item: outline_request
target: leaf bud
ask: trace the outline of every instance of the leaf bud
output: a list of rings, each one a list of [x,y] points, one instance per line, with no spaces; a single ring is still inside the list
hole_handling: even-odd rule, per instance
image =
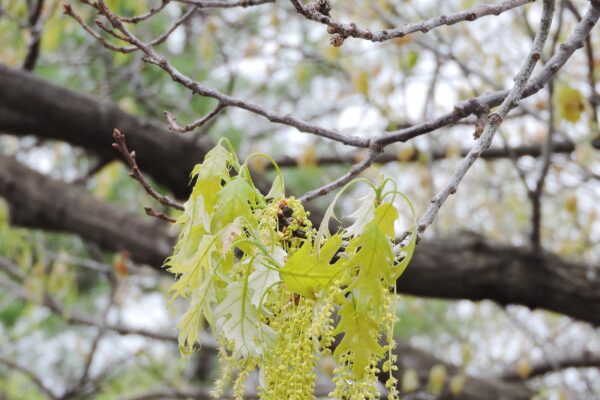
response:
[[[337,33],[334,34],[330,36],[330,44],[335,47],[340,47],[342,46],[344,42],[344,38],[341,34]]]

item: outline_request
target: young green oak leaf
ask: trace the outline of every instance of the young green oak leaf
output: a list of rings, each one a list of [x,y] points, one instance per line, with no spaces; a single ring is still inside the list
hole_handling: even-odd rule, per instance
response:
[[[191,177],[196,179],[191,198],[192,199],[201,194],[206,212],[211,212],[217,199],[217,195],[221,189],[222,181],[228,182],[230,178],[228,167],[232,165],[235,169],[239,168],[235,155],[221,145],[217,145],[207,153],[202,163],[195,166],[191,173]]]
[[[246,283],[237,281],[228,285],[226,298],[217,306],[214,312],[216,319],[216,325],[221,333],[234,344],[234,352],[235,356],[247,359],[249,357],[261,355],[264,351],[276,337],[276,333],[268,326],[260,321],[258,311],[251,301],[251,291]]]
[[[316,294],[322,289],[332,282],[335,277],[343,271],[344,265],[341,259],[332,264],[329,263],[342,245],[342,237],[337,234],[328,239],[320,249],[313,249],[311,241],[307,240],[298,251],[291,256],[280,271],[281,277],[288,288],[293,291],[308,298],[314,299]]]
[[[268,267],[268,261],[260,257],[252,259],[254,270],[248,277],[248,285],[252,292],[251,301],[253,305],[260,309],[261,304],[264,300],[267,291],[271,289],[280,279],[278,271],[275,269]],[[272,252],[272,256],[275,261],[283,265],[286,255],[285,251],[281,247],[275,246]]]
[[[210,324],[214,324],[214,318],[212,309],[217,300],[217,294],[214,283],[214,274],[205,279],[197,290],[192,293],[190,305],[189,309],[185,312],[178,322],[177,327],[180,331],[178,338],[179,347],[182,354],[190,354],[193,350],[195,344],[199,342],[199,334],[205,320]]]
[[[181,318],[177,326],[180,331],[179,338],[179,346],[182,353],[190,353],[198,339],[201,326],[205,319],[211,325],[214,321],[213,306],[217,301],[217,292],[215,286],[215,275],[214,266],[210,265],[204,272],[194,291],[191,292],[190,307]]]
[[[344,230],[344,236],[345,238],[357,236],[363,231],[365,227],[373,218],[375,207],[374,202],[375,204],[376,195],[373,190],[369,190],[366,195],[359,198],[358,201],[361,205],[348,217],[354,220],[354,223]]]
[[[352,365],[353,374],[359,379],[363,377],[366,368],[371,362],[373,358],[377,359],[382,355],[383,349],[378,340],[380,327],[378,323],[369,316],[365,310],[361,310],[357,308],[355,303],[351,301],[346,301],[339,310],[340,321],[333,333],[333,335],[343,334],[343,338],[333,353],[339,360],[342,355],[349,354]]]
[[[408,244],[404,247],[403,251],[399,255],[400,260],[394,267],[393,271],[392,280],[395,281],[403,274],[411,260],[415,250],[417,236],[416,231],[416,227],[414,227],[411,232],[411,236]]]
[[[210,268],[211,253],[215,251],[215,241],[211,235],[204,234],[197,243],[196,247],[194,252],[186,253],[187,248],[183,248],[182,251],[176,251],[167,261],[168,271],[179,276],[178,280],[174,282],[170,289],[173,294],[171,301],[176,297],[180,296],[185,298],[189,297],[190,288],[198,286],[206,277],[206,275]],[[182,246],[186,243],[181,243]]]
[[[285,190],[284,183],[282,175],[279,174],[274,177],[273,183],[269,192],[265,197],[267,199],[277,199],[281,198],[285,196]]]
[[[382,281],[386,287],[391,284],[391,275],[390,266],[394,260],[394,255],[390,240],[389,238],[379,226],[377,219],[375,219],[366,226],[364,232],[359,236],[351,240],[346,251],[351,256],[347,263],[349,269],[358,271],[358,274],[353,282],[348,286],[347,291],[357,290],[358,308],[363,310],[369,307],[369,303],[373,302],[372,306],[377,310],[383,302],[384,292],[382,289]]]
[[[391,203],[382,203],[375,211],[375,220],[382,232],[390,238],[393,238],[395,234],[394,225],[398,219],[399,215],[397,210],[395,206]]]
[[[224,186],[219,193],[215,206],[215,211],[211,221],[211,227],[213,231],[221,229],[239,217],[243,218],[250,223],[256,221],[252,211],[252,206],[256,201],[256,192],[248,183],[248,182],[239,176],[237,176]]]

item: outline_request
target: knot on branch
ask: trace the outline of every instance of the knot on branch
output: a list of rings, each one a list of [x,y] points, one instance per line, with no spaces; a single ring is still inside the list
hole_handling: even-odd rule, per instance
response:
[[[342,34],[338,33],[333,33],[330,38],[330,44],[335,47],[340,47],[343,45],[345,38]]]
[[[329,16],[332,9],[332,4],[331,0],[318,0],[315,7],[318,12],[324,15]]]
[[[371,140],[369,143],[369,149],[371,152],[371,153],[376,155],[382,153],[384,149],[384,146],[378,142],[374,140]]]
[[[501,123],[502,123],[503,119],[498,113],[493,113],[488,116],[487,121],[489,124],[498,125]]]

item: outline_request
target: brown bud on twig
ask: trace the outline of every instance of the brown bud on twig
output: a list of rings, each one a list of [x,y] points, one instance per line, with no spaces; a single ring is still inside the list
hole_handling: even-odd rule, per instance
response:
[[[343,45],[344,41],[344,36],[338,33],[334,33],[330,38],[330,44],[335,47],[339,47]]]
[[[473,134],[474,139],[479,139],[485,127],[488,116],[488,113],[481,113],[483,114],[479,114],[475,125],[475,130]]]
[[[331,0],[318,0],[317,5],[317,10],[321,13],[325,15],[329,16],[330,12],[332,9],[332,4]]]

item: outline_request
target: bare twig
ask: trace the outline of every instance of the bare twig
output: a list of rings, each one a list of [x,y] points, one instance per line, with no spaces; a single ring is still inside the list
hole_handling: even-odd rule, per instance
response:
[[[542,157],[542,167],[533,189],[529,193],[532,205],[532,220],[531,243],[534,250],[541,251],[541,221],[542,217],[541,204],[541,200],[546,179],[551,163],[551,156],[553,144],[554,128],[553,85],[551,81],[548,87],[548,101],[550,113],[548,123],[547,134]]]
[[[527,145],[516,147],[498,147],[486,149],[479,157],[486,160],[495,160],[514,157],[516,159],[527,156],[534,157],[540,157],[545,149],[542,145]],[[423,154],[418,148],[414,147],[408,150],[399,152],[388,152],[378,155],[373,162],[376,164],[384,164],[394,162],[416,162],[422,159]],[[341,155],[320,156],[316,158],[314,164],[321,167],[356,163],[357,160],[364,158],[364,153],[354,152],[349,154]],[[552,144],[552,152],[566,154],[573,152],[575,149],[575,143],[563,141]],[[276,160],[278,167],[297,167],[301,165],[296,158],[290,157],[284,157]],[[433,161],[441,161],[449,158],[449,150],[441,150],[435,150],[428,153],[429,158]],[[459,149],[456,153],[456,157],[466,157],[470,149]],[[265,167],[270,169],[274,167],[270,164]]]
[[[173,80],[181,84],[196,94],[216,99],[224,106],[229,106],[243,109],[264,117],[272,122],[287,125],[295,128],[302,132],[308,133],[356,147],[368,148],[371,144],[369,139],[346,135],[339,132],[314,125],[298,119],[290,115],[285,115],[268,110],[259,105],[235,98],[203,85],[180,72],[164,58],[157,54],[152,47],[144,43],[130,32],[116,15],[110,11],[103,0],[99,0],[98,4],[100,11],[110,22],[114,29],[124,35],[128,42],[139,49],[145,54],[144,61],[158,66],[170,75]],[[113,46],[84,24],[83,27],[104,46],[115,51],[120,51]],[[65,6],[65,13],[82,23],[81,17],[77,16],[70,7]]]
[[[160,212],[158,212],[152,208],[150,207],[144,207],[144,209],[147,215],[153,217],[172,223],[176,223],[176,219],[170,217],[164,213]]]
[[[438,129],[452,124],[471,114],[475,114],[481,110],[498,106],[507,97],[508,91],[499,91],[469,99],[456,104],[453,111],[437,118],[426,122],[380,136],[375,141],[384,146],[390,143],[407,141],[418,136],[429,133]],[[576,50],[584,46],[585,41],[591,30],[597,22],[600,14],[600,1],[592,0],[586,13],[566,42],[560,45],[557,51],[548,61],[544,67],[530,80],[522,94],[522,99],[530,96],[540,91],[564,65]]]
[[[144,43],[136,37],[125,27],[121,18],[110,11],[104,2],[99,0],[96,7],[108,20],[114,30],[114,36],[123,40],[140,50],[144,55],[144,61],[158,66],[170,75],[172,79],[189,89],[192,93],[216,99],[221,107],[237,107],[264,117],[275,123],[281,123],[295,128],[302,132],[310,133],[328,139],[356,147],[371,149],[369,155],[340,178],[321,188],[307,193],[302,199],[309,200],[329,192],[341,186],[356,176],[375,161],[385,146],[400,141],[404,142],[417,136],[431,132],[445,126],[451,125],[472,114],[479,115],[506,100],[509,93],[505,90],[476,97],[458,104],[452,112],[421,124],[402,129],[398,131],[369,138],[347,135],[340,132],[304,122],[292,116],[279,114],[255,104],[238,99],[205,86],[181,73],[149,45]],[[535,93],[543,87],[566,62],[576,49],[581,46],[597,19],[597,0],[594,0],[586,18],[578,26],[567,42],[560,47],[545,67],[520,90],[520,97],[511,102],[511,107],[515,106],[519,100]],[[210,114],[185,128],[177,125],[172,115],[167,116],[171,121],[172,128],[191,129],[194,124],[203,124]],[[492,5],[503,10],[516,7],[518,2],[505,1]],[[479,11],[482,17],[489,9],[484,8]],[[440,22],[425,21],[424,24],[436,24]],[[527,3],[523,0],[520,5]],[[492,117],[501,115],[496,113]]]
[[[141,22],[150,18],[161,12],[172,0],[161,0],[161,3],[157,6],[152,8],[146,13],[138,16],[128,17],[120,17],[123,22],[135,24]]]
[[[125,47],[115,45],[111,43],[104,38],[98,33],[86,24],[83,20],[81,16],[74,12],[70,4],[64,4],[63,9],[63,13],[68,16],[69,16],[79,23],[79,25],[95,39],[103,45],[107,49],[119,52],[128,52]]]
[[[93,37],[101,43],[107,48],[111,50],[126,54],[140,50],[135,46],[119,46],[111,43],[87,25],[79,15],[75,13],[70,5],[66,4],[64,6],[64,14],[65,14],[73,18]],[[168,30],[156,38],[150,41],[145,45],[149,46],[155,46],[164,42],[175,30],[189,19],[197,10],[195,7],[191,7],[183,16],[176,20]],[[128,42],[127,38],[120,35],[107,27],[100,21],[96,19],[95,23],[97,26],[117,39]],[[122,21],[121,17],[118,18]]]
[[[529,373],[526,378],[527,379],[535,378],[549,373],[568,368],[596,368],[600,367],[600,354],[586,351],[576,355],[569,355],[554,359],[550,362],[542,362],[533,364]],[[503,373],[500,377],[504,380],[514,381],[523,379],[514,368]]]
[[[473,21],[485,16],[494,15],[499,15],[504,12],[524,5],[536,0],[508,0],[502,1],[492,4],[481,4],[466,10],[447,16],[444,15],[418,23],[408,24],[400,28],[385,30],[375,30],[360,28],[354,23],[343,23],[336,20],[329,14],[330,6],[323,7],[321,4],[327,4],[328,0],[315,3],[316,5],[303,6],[299,0],[290,0],[294,6],[298,13],[309,19],[329,26],[328,32],[338,34],[344,37],[350,37],[359,38],[375,42],[381,42],[401,37],[417,32],[426,33],[435,28],[445,25],[452,25],[464,21]]]
[[[497,110],[489,116],[486,126],[480,138],[474,147],[462,161],[446,186],[431,199],[431,203],[424,215],[419,221],[417,231],[421,235],[433,222],[441,207],[449,196],[455,193],[459,184],[468,170],[491,143],[496,131],[509,111],[516,105],[526,88],[527,83],[535,66],[540,58],[543,47],[548,35],[554,11],[554,0],[544,0],[544,6],[540,26],[532,47],[523,65],[515,77],[515,84]]]
[[[222,103],[219,103],[212,111],[205,116],[197,120],[190,124],[183,126],[178,125],[175,117],[171,112],[165,111],[164,113],[169,125],[169,129],[177,132],[184,133],[192,131],[203,126],[221,112],[225,107]]]
[[[273,3],[277,0],[248,0],[226,1],[208,0],[204,1],[200,0],[172,0],[177,2],[186,4],[193,5],[199,8],[226,8],[247,7],[254,6],[271,3]]]
[[[532,248],[536,251],[541,251],[541,221],[542,217],[541,206],[542,206],[541,199],[543,192],[544,183],[550,167],[553,139],[555,129],[554,120],[553,91],[553,81],[549,81],[548,86],[549,97],[548,100],[549,114],[547,136],[543,149],[542,158],[542,166],[533,188],[529,186],[525,172],[519,166],[517,162],[517,158],[515,154],[511,154],[511,158],[514,166],[526,190],[532,206],[532,225],[530,237]],[[553,54],[562,31],[564,11],[564,2],[561,1],[558,10],[557,27],[552,37],[550,49]],[[523,21],[529,34],[534,41],[535,35],[526,15],[523,11]],[[546,60],[542,57],[542,63],[546,64]],[[502,136],[503,140],[506,142],[505,138]]]
[[[354,165],[348,172],[337,179],[319,188],[308,192],[299,199],[304,203],[308,202],[318,197],[323,196],[344,185],[349,182],[363,171],[373,164],[377,156],[381,153],[382,149],[370,149],[368,156],[362,161]]]
[[[163,205],[169,207],[182,211],[184,210],[184,206],[164,195],[162,195],[155,191],[142,175],[135,159],[135,151],[129,152],[126,144],[125,135],[116,128],[113,132],[113,137],[115,141],[112,146],[120,152],[131,169],[130,176],[140,183],[140,184],[149,195]]]
[[[598,107],[600,107],[600,96],[596,88],[596,82],[597,82],[595,70],[596,66],[596,60],[591,36],[589,34],[585,40],[585,50],[587,61],[587,76],[590,93],[590,99],[592,115],[592,121],[596,129],[600,129],[600,121],[598,111]],[[566,8],[569,9],[578,21],[582,21],[582,16],[571,0],[565,0]]]
[[[28,24],[30,35],[30,40],[27,53],[23,65],[23,69],[30,71],[34,69],[39,55],[42,26],[41,27],[40,19],[44,5],[44,0],[37,0],[33,6],[29,10]]]

